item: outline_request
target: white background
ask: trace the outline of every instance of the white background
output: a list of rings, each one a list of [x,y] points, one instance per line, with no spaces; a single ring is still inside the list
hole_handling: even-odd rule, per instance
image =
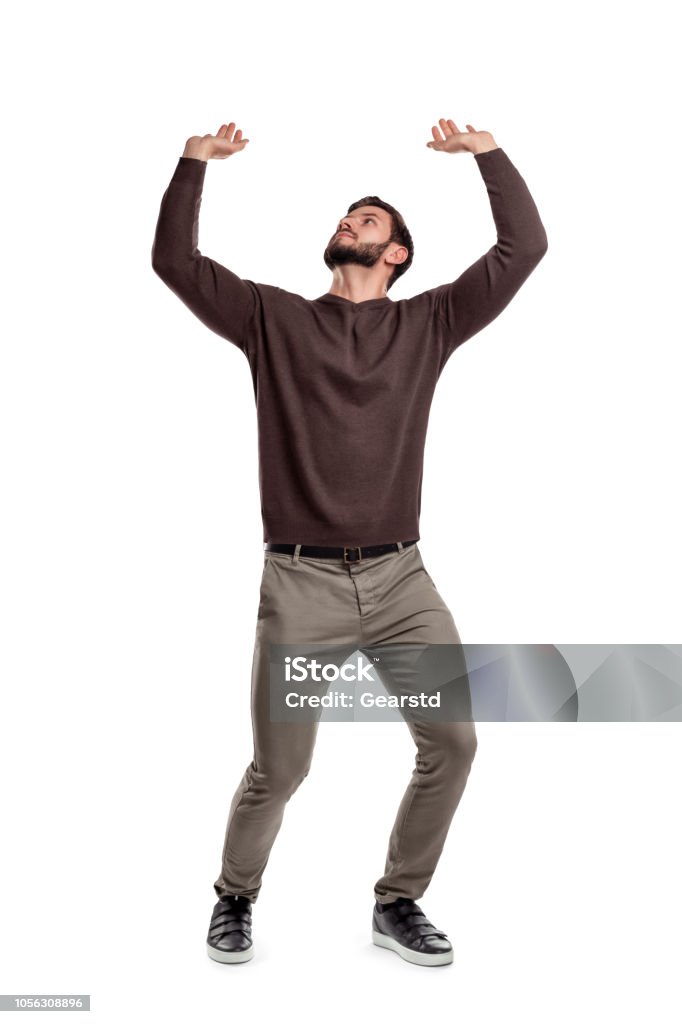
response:
[[[230,799],[251,756],[249,681],[262,555],[253,390],[244,354],[200,324],[152,272],[150,254],[159,203],[187,139],[234,120],[251,141],[244,152],[207,168],[199,248],[243,277],[317,298],[331,286],[321,253],[340,215],[360,196],[376,193],[402,211],[415,241],[414,265],[390,293],[397,300],[453,279],[496,241],[485,188],[471,154],[438,154],[425,146],[440,116],[490,131],[525,177],[548,233],[549,252],[505,312],[452,356],[435,392],[426,451],[420,550],[467,643],[658,643],[679,641],[679,235],[678,53],[669,4],[421,4],[73,4],[15,5],[5,17],[3,51],[4,317],[0,384],[3,842],[0,869],[0,992],[92,994],[92,1016],[102,1022],[264,1020],[287,1012],[301,1020],[377,1019],[575,1021],[679,1021],[679,725],[478,725],[479,750],[438,870],[420,906],[454,941],[455,964],[440,970],[419,969],[370,943],[372,894],[397,806],[413,766],[413,744],[401,724],[322,725],[312,772],[289,805],[254,914],[256,959],[238,968],[213,964],[204,949]]]

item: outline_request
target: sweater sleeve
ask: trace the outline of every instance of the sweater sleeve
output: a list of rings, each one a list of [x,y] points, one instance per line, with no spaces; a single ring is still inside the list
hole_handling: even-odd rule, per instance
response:
[[[534,201],[524,180],[503,149],[499,147],[474,156],[486,187],[497,232],[497,241],[487,252],[472,264],[453,282],[431,290],[435,312],[444,325],[441,367],[456,348],[494,320],[508,304],[543,257],[548,247],[547,236]]]
[[[242,279],[216,261],[202,254],[198,248],[199,214],[207,162],[199,159],[180,157],[171,181],[162,199],[152,250],[152,268],[164,282],[207,327],[242,350],[248,356],[260,296],[253,282]]]

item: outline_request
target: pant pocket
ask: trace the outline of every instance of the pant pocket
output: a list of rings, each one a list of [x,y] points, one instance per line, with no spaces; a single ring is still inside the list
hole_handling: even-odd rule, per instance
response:
[[[421,553],[416,545],[414,547],[416,558],[416,565],[419,571],[424,574],[424,575],[435,588],[435,584],[432,578],[424,565]]]
[[[266,554],[261,578],[257,619],[262,618],[264,606],[266,602],[267,594],[267,585],[271,568],[271,560]]]

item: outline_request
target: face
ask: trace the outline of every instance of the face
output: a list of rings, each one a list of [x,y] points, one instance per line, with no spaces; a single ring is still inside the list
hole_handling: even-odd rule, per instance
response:
[[[362,206],[341,218],[324,252],[324,262],[330,270],[342,264],[354,264],[371,267],[376,264],[390,244],[389,238],[391,233],[391,216],[386,210],[372,206]]]

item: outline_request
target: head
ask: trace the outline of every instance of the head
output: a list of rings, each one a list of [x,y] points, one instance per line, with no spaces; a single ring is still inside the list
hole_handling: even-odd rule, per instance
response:
[[[341,218],[324,252],[324,262],[332,272],[339,265],[354,264],[372,268],[380,262],[386,271],[386,292],[394,283],[408,269],[412,262],[414,249],[411,236],[400,213],[393,207],[376,196],[367,196],[349,206],[347,215]]]

